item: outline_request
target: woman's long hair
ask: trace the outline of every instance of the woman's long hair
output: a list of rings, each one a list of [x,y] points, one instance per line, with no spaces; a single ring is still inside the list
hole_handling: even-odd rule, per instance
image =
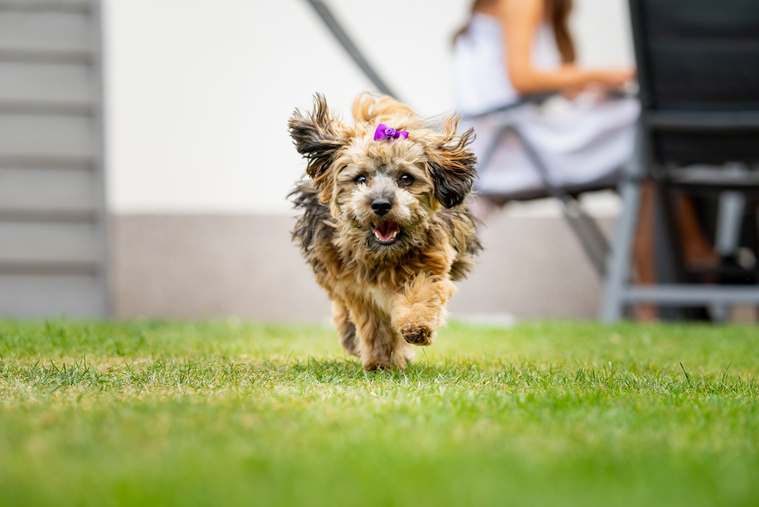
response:
[[[573,6],[573,0],[544,0],[545,10],[545,16],[552,26],[558,50],[563,64],[576,62],[576,50],[574,40],[569,29],[569,19]],[[472,14],[479,11],[488,6],[494,5],[498,0],[474,0],[471,10]],[[469,22],[454,35],[454,41],[460,36],[464,35],[469,30]]]

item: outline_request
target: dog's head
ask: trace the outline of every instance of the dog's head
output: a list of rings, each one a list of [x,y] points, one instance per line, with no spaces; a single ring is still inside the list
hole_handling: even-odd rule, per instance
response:
[[[306,172],[313,181],[322,202],[329,204],[331,214],[350,236],[376,253],[403,252],[416,245],[420,246],[421,232],[426,229],[432,216],[443,207],[449,208],[459,206],[470,192],[476,173],[476,158],[466,146],[474,139],[472,130],[456,136],[457,119],[453,116],[444,121],[440,131],[432,130],[406,106],[388,97],[375,97],[364,93],[353,104],[354,125],[349,125],[330,115],[325,99],[320,95],[316,95],[314,109],[309,115],[296,110],[289,123],[290,132],[297,149],[308,161]],[[407,136],[392,137],[392,130],[409,132]],[[387,134],[380,124],[393,128]]]

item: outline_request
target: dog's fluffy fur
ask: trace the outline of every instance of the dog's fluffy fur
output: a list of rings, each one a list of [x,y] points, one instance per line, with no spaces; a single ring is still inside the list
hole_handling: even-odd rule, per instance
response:
[[[476,157],[466,148],[473,138],[472,130],[456,135],[458,119],[451,115],[436,131],[404,105],[389,97],[364,94],[357,96],[352,109],[355,123],[351,125],[331,116],[323,96],[316,94],[313,112],[309,114],[296,110],[288,124],[296,149],[307,159],[307,177],[290,193],[295,206],[303,211],[292,236],[300,246],[319,283],[327,292],[334,305],[334,318],[344,348],[350,353],[360,357],[365,370],[405,366],[414,354],[411,345],[429,345],[434,342],[437,328],[444,322],[446,301],[457,291],[452,282],[462,279],[469,271],[481,246],[476,235],[474,220],[465,202],[475,177]],[[379,123],[410,132],[408,138],[394,141],[372,139]]]

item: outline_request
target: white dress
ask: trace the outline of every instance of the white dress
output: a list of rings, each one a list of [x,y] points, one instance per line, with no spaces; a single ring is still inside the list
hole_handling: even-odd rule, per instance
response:
[[[465,128],[474,127],[477,137],[471,148],[480,158],[504,122],[515,124],[540,157],[555,183],[561,185],[582,185],[611,179],[632,155],[635,125],[640,110],[639,103],[633,99],[608,100],[587,96],[582,99],[570,101],[559,98],[541,106],[529,104],[482,118],[461,122]],[[517,102],[520,98],[508,78],[501,22],[496,18],[475,12],[467,33],[456,39],[453,55],[453,79],[457,113],[465,115],[474,115]],[[482,192],[507,195],[544,188],[544,184],[520,142],[512,136],[507,136],[499,145],[486,167],[478,167],[479,180],[474,187]],[[531,51],[532,64],[538,69],[549,70],[560,67],[560,58],[551,28],[545,23],[537,30]]]

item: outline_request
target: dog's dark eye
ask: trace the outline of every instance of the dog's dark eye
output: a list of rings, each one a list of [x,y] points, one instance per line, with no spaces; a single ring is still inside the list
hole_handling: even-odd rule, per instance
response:
[[[415,181],[414,177],[408,174],[405,174],[400,177],[399,182],[402,186],[410,186]]]
[[[366,184],[367,180],[367,178],[363,175],[359,175],[354,179],[354,183],[358,185],[359,184]]]

